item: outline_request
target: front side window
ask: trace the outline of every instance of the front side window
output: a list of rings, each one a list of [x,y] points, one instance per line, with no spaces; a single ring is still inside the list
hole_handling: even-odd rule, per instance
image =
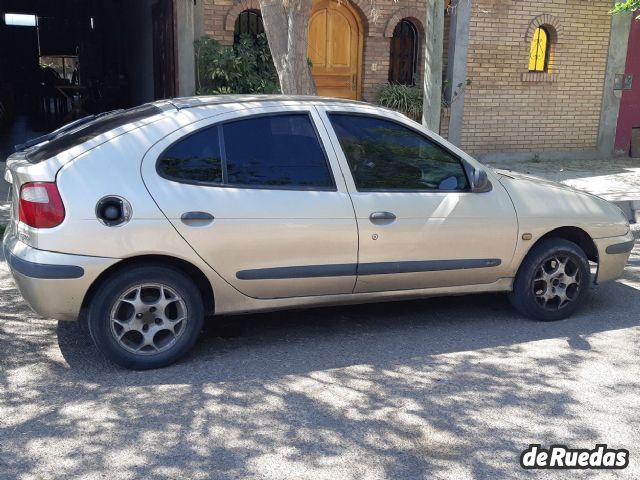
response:
[[[199,131],[186,137],[170,146],[159,158],[157,167],[160,174],[172,180],[201,183],[221,184],[223,180],[222,171],[222,161],[220,153],[218,127],[214,126]]]
[[[374,190],[433,190],[448,191],[469,189],[469,184],[464,169],[459,159],[426,137],[415,131],[397,123],[376,117],[347,114],[330,114],[330,120],[346,157],[356,186],[359,191]]]
[[[227,175],[226,184],[239,186],[303,188],[326,189],[334,189],[334,184],[330,172],[325,153],[320,143],[310,118],[306,113],[255,117],[222,124]]]

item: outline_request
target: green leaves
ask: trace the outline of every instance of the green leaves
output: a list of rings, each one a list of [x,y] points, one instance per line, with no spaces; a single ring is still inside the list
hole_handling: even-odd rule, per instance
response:
[[[415,86],[410,86],[399,84],[386,84],[381,86],[377,93],[377,103],[383,106],[400,112],[419,122],[422,116],[423,100],[423,89]]]
[[[616,2],[615,6],[610,11],[610,13],[615,14],[626,12],[631,12],[640,9],[640,0],[627,0],[620,2]],[[640,20],[640,14],[635,18]]]
[[[249,35],[243,35],[234,46],[223,46],[216,40],[208,37],[204,37],[194,43],[196,55],[197,85],[196,94],[200,95],[209,94],[239,94],[262,93],[279,93],[279,83],[265,34],[261,34],[254,38]]]

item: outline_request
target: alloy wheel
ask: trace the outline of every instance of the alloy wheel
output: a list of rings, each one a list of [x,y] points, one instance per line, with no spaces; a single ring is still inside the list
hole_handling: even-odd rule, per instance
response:
[[[554,255],[545,259],[538,267],[532,284],[533,292],[537,303],[543,308],[547,310],[556,311],[566,307],[577,298],[581,287],[581,278],[579,264],[574,258],[568,255]]]
[[[127,351],[140,355],[153,355],[170,349],[185,330],[189,318],[185,301],[174,289],[162,284],[141,284],[129,289],[121,295],[115,303],[111,311],[110,320],[111,333],[119,345]]]

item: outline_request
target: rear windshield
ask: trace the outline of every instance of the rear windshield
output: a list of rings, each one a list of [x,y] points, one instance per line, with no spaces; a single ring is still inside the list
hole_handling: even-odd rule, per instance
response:
[[[32,163],[37,163],[55,156],[62,152],[88,141],[97,136],[124,125],[148,118],[162,112],[162,110],[156,106],[152,105],[145,105],[143,106],[134,108],[99,118],[61,135],[42,145],[26,155],[27,160]]]

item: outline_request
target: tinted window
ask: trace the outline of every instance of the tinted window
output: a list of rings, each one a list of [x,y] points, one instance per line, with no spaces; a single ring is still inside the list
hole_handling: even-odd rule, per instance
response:
[[[76,146],[88,141],[97,136],[124,125],[142,120],[161,113],[161,109],[153,105],[145,105],[143,106],[106,115],[84,123],[80,126],[62,134],[34,150],[27,155],[27,159],[32,163],[36,163],[53,157]]]
[[[459,190],[468,188],[468,182],[460,160],[424,136],[397,123],[373,117],[342,114],[331,114],[330,119],[348,161],[356,186],[360,190],[374,189],[391,190]]]
[[[216,183],[222,183],[222,165],[219,144],[218,127],[212,127],[194,133],[175,143],[163,153],[158,161],[158,171],[165,176],[173,179],[197,182]]]
[[[334,187],[325,155],[308,114],[293,114],[288,115],[263,116],[222,124],[227,172],[227,183],[233,185],[260,186],[275,186],[328,189]]]

